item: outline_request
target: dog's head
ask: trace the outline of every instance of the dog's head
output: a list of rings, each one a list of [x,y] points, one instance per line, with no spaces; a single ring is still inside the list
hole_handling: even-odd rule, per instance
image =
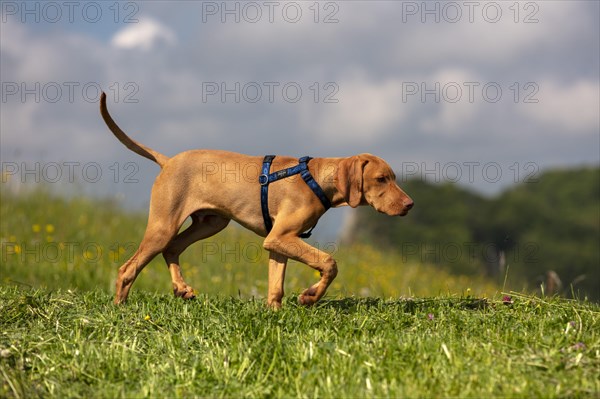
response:
[[[345,200],[347,204],[354,208],[360,205],[369,205],[379,212],[392,216],[405,216],[415,203],[396,183],[396,177],[390,166],[381,158],[368,154],[361,154],[340,160],[335,181],[336,187]]]

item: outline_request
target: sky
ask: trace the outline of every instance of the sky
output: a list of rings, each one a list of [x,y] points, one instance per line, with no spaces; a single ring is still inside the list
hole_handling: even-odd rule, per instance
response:
[[[136,140],[169,156],[193,148],[223,149],[256,155],[273,154],[335,158],[368,152],[386,159],[401,180],[412,178],[452,182],[489,196],[540,175],[546,169],[600,164],[600,5],[595,1],[412,2],[408,1],[218,1],[78,2],[1,1],[0,76],[2,87],[0,118],[2,177],[16,191],[20,182],[54,184],[60,188],[116,198],[127,206],[144,208],[159,167],[129,151],[107,130],[98,112],[99,89],[108,92],[108,108],[122,128]],[[338,212],[325,223],[327,232],[336,232],[348,211]]]

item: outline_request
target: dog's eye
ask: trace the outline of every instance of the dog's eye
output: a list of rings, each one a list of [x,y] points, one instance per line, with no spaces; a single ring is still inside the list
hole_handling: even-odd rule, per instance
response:
[[[377,177],[376,180],[378,183],[385,183],[387,179],[385,178],[387,177],[381,176],[379,177]]]

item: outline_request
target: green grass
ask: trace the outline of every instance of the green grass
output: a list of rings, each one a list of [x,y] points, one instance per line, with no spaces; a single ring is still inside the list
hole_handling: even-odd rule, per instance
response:
[[[313,308],[298,307],[293,297],[287,297],[283,309],[277,312],[266,309],[263,301],[203,295],[192,301],[185,301],[166,295],[135,291],[126,306],[114,307],[107,291],[51,291],[0,287],[0,348],[1,397],[187,397],[575,397],[598,397],[600,390],[600,308],[594,304],[556,299],[543,299],[514,295],[512,305],[499,301],[446,297],[432,299],[390,300],[349,298],[323,301]]]
[[[43,190],[16,194],[3,188],[0,204],[0,397],[68,397],[478,397],[598,397],[600,393],[600,305],[592,303],[511,293],[513,303],[503,304],[503,290],[517,289],[482,277],[458,276],[430,265],[404,261],[401,256],[377,251],[368,246],[336,246],[323,241],[314,244],[335,254],[340,271],[326,298],[311,309],[297,306],[296,294],[319,279],[310,268],[292,261],[288,268],[284,308],[277,312],[266,309],[267,253],[262,251],[260,238],[235,226],[191,248],[181,258],[185,278],[200,294],[193,302],[172,297],[169,273],[160,256],[145,268],[134,285],[126,306],[111,305],[117,269],[137,247],[145,227],[145,214],[126,212],[112,202],[82,198],[60,199]]]

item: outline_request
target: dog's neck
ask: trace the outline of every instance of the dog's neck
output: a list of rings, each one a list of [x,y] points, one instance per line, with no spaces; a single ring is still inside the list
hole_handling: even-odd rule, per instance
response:
[[[323,190],[329,199],[330,199],[332,208],[348,205],[346,200],[336,187],[336,182],[338,178],[339,162],[345,158],[315,158],[309,162],[309,168],[313,177]]]

